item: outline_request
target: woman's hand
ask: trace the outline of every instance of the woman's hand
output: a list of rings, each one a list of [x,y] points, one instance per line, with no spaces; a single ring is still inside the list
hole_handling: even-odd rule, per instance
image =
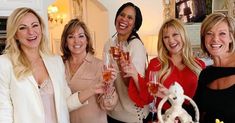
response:
[[[163,98],[168,95],[169,95],[170,92],[169,91],[163,84],[159,83],[158,84],[158,89],[157,96],[161,98]]]
[[[138,73],[135,67],[131,61],[131,58],[130,61],[126,61],[122,59],[121,58],[120,63],[122,72],[124,72],[123,78],[124,77],[125,78],[129,77],[136,78],[138,77]]]
[[[103,82],[108,83],[109,83],[110,86],[113,86],[115,79],[116,81],[118,71],[114,68],[113,67],[109,67],[111,68],[107,68],[109,69],[107,70],[111,72],[110,80],[109,78],[108,81],[104,81],[106,80],[102,79]]]
[[[93,92],[95,93],[93,94],[103,94],[104,92],[104,83],[103,82],[99,82],[95,84],[90,86],[90,90]]]
[[[115,87],[111,87],[112,93],[111,91],[111,96],[108,98],[103,97],[106,95],[100,95],[98,103],[99,101],[101,108],[101,109],[106,110],[113,110],[114,108],[117,104],[118,100],[118,96],[116,92]]]

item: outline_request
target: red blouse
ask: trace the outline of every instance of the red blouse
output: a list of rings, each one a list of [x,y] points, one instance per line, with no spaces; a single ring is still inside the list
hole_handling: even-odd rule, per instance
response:
[[[150,61],[150,62],[146,72],[145,78],[142,77],[138,75],[138,76],[140,91],[138,91],[133,79],[131,79],[129,84],[128,93],[131,99],[135,102],[137,106],[142,107],[152,102],[154,97],[149,94],[147,85],[148,81],[149,72],[152,71],[159,71],[161,67],[160,62],[158,58],[155,58]],[[171,69],[171,73],[169,75],[163,83],[163,85],[167,88],[169,88],[172,83],[176,81],[177,82],[182,86],[184,90],[184,94],[192,98],[194,96],[197,86],[198,76],[197,78],[196,74],[192,71],[186,66],[184,69],[180,70],[175,66],[174,66],[172,62],[170,64]],[[196,59],[197,62],[201,67],[203,69],[205,68],[205,64],[202,60]],[[157,99],[157,106],[160,101],[161,100]],[[163,108],[166,109],[165,105]]]

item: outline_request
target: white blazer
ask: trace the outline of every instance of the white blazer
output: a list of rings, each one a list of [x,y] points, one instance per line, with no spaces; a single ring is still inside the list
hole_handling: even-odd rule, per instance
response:
[[[14,74],[11,61],[9,59],[6,55],[1,55],[0,58],[0,123],[45,123],[45,115],[43,105],[39,91],[37,83],[32,75],[31,75],[20,80],[17,80]],[[78,93],[74,93],[72,96],[70,90],[65,79],[65,75],[64,66],[63,62],[60,56],[49,56],[43,55],[42,57],[45,65],[48,72],[53,85],[54,90],[55,102],[57,117],[58,123],[69,123],[69,112],[83,105],[79,101],[78,97]]]

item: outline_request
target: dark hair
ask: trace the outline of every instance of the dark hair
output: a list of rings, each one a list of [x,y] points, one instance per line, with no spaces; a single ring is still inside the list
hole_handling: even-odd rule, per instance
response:
[[[67,60],[71,55],[71,53],[68,47],[67,38],[68,35],[73,33],[76,29],[82,28],[84,31],[85,35],[87,39],[86,53],[87,52],[88,52],[92,54],[94,54],[94,49],[92,45],[92,39],[89,31],[87,27],[84,22],[79,20],[80,19],[74,19],[70,20],[65,26],[61,37],[61,51],[63,54],[63,60]]]
[[[118,16],[125,8],[130,6],[134,8],[135,10],[136,15],[135,18],[135,24],[133,29],[130,35],[127,40],[128,44],[132,39],[136,38],[140,39],[139,34],[138,36],[137,32],[141,26],[142,24],[142,15],[140,10],[139,7],[138,7],[132,3],[130,2],[126,2],[128,3],[123,4],[118,10],[116,14],[114,24],[116,23],[116,20]],[[135,37],[132,37],[133,36]]]

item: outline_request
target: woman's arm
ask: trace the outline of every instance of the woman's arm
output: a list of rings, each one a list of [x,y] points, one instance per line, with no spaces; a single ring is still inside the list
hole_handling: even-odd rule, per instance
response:
[[[0,123],[12,123],[13,121],[13,105],[11,101],[10,94],[10,83],[11,79],[10,79],[12,67],[10,67],[10,61],[6,60],[3,56],[0,56]]]
[[[141,76],[139,73],[137,77],[139,79],[136,79],[139,81],[135,82],[137,80],[132,79],[131,78],[128,90],[129,97],[139,106],[142,106],[150,103],[153,99],[153,97],[149,94],[148,90],[148,86],[147,84],[149,81],[149,73],[151,70],[158,71],[159,71],[160,67],[160,62],[156,59],[158,58],[155,58],[151,60],[146,71],[145,76]],[[137,88],[137,84],[135,83],[138,83],[139,87],[139,89]]]

